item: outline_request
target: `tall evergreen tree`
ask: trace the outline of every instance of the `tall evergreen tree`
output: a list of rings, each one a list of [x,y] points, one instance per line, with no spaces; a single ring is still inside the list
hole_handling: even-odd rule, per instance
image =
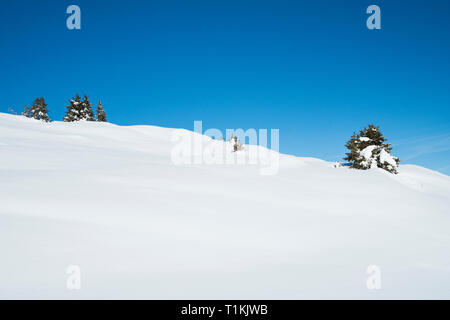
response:
[[[87,95],[84,95],[84,99],[82,102],[82,109],[81,113],[82,115],[82,119],[80,120],[95,121],[94,113],[92,109],[92,104],[90,104],[89,99]]]
[[[84,96],[84,100],[82,102],[80,97],[77,93],[73,99],[69,100],[70,104],[71,105],[67,106],[66,115],[63,120],[65,122],[71,122],[84,120],[91,121],[95,121],[94,115],[93,111],[91,107],[92,106],[89,102],[89,99],[87,95]]]
[[[48,115],[47,105],[43,97],[39,98],[36,98],[33,103],[28,110],[24,110],[24,114],[26,111],[26,116],[32,118],[43,121],[47,122],[51,121]]]
[[[97,116],[97,121],[102,122],[107,122],[106,114],[103,107],[101,103],[101,101],[99,101],[96,112]]]
[[[391,155],[392,147],[386,141],[378,127],[370,124],[367,128],[360,130],[359,134],[354,133],[346,145],[350,152],[346,153],[344,160],[348,161],[352,168],[365,170],[374,167],[379,167],[391,173],[398,173],[398,164],[400,161],[398,158]]]
[[[70,105],[65,108],[67,108],[65,117],[63,119],[64,122],[70,122],[79,121],[80,119],[81,99],[81,98],[77,93],[74,98],[70,100],[69,99]]]

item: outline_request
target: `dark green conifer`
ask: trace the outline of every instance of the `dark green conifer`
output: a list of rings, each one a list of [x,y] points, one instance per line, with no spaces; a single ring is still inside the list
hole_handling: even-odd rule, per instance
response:
[[[70,105],[65,108],[67,108],[65,117],[63,119],[64,122],[70,122],[79,121],[79,118],[81,106],[81,98],[77,93],[74,98],[70,100],[69,99]]]
[[[21,114],[22,115],[29,118],[31,117],[29,113],[29,109],[26,104],[25,106],[24,104],[24,108]]]
[[[84,95],[84,99],[82,102],[81,119],[79,120],[95,121],[94,113],[92,109],[92,104],[90,104],[89,99],[87,95]]]
[[[106,114],[103,107],[101,103],[101,101],[99,101],[96,112],[97,116],[97,121],[100,122],[107,122]]]
[[[63,120],[65,122],[71,122],[84,120],[91,121],[95,121],[94,114],[90,102],[89,104],[89,99],[87,95],[84,96],[84,100],[82,101],[80,96],[77,93],[74,98],[69,101],[71,105],[67,106],[66,114]]]
[[[359,134],[354,133],[350,139],[346,144],[346,146],[349,151],[344,159],[349,163],[351,168],[360,169],[365,170],[376,166],[394,174],[398,173],[398,164],[400,160],[390,154],[392,147],[386,141],[378,127],[371,124],[366,128],[360,130]]]
[[[30,108],[24,110],[25,116],[39,120],[45,121],[46,122],[50,122],[50,119],[48,115],[47,105],[43,97],[39,98],[36,98]]]

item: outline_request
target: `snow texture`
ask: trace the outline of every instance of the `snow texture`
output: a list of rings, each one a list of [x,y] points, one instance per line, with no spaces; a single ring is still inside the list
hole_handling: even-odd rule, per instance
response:
[[[255,165],[174,165],[171,159],[173,129],[150,126],[120,126],[99,122],[45,123],[19,116],[0,114],[0,298],[117,299],[300,299],[304,298],[345,299],[353,298],[364,299],[450,299],[450,178],[437,172],[413,165],[401,165],[398,176],[381,169],[357,170],[316,159],[281,155],[278,175],[263,176]],[[81,271],[81,290],[68,290],[66,269],[71,265],[79,266]],[[381,271],[381,290],[369,290],[366,285],[369,276],[366,271],[370,265],[378,265]],[[386,162],[392,161],[385,155],[381,155]],[[196,134],[185,130],[190,137]]]

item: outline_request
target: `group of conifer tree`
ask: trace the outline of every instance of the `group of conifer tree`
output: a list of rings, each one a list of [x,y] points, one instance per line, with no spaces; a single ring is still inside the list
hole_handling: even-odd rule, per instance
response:
[[[394,174],[398,173],[399,158],[392,156],[391,153],[392,147],[386,141],[378,126],[370,125],[366,128],[360,130],[359,134],[354,133],[346,145],[350,152],[346,153],[345,159],[351,168],[365,170],[376,167],[383,169]],[[95,116],[87,95],[84,95],[83,101],[77,93],[74,98],[69,100],[71,105],[67,106],[66,114],[63,119],[64,122],[85,121],[90,121],[107,122],[106,114],[100,100],[97,106],[96,115]],[[48,112],[47,105],[43,97],[35,99],[29,109],[26,105],[21,115],[39,120],[47,122],[51,122]],[[243,149],[236,136],[233,137],[234,141],[234,153]]]
[[[77,93],[73,99],[69,100],[70,104],[65,112],[66,114],[63,119],[64,122],[84,121],[90,121],[107,122],[106,113],[100,100],[97,107],[95,116],[91,104],[87,95],[84,95],[83,101]],[[48,114],[47,104],[45,102],[44,97],[39,97],[41,98],[36,98],[30,107],[25,106],[22,115],[31,118],[47,122],[50,122],[51,120]]]

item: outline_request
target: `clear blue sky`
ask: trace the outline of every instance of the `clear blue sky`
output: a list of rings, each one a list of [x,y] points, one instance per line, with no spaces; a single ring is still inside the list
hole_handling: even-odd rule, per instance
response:
[[[312,156],[332,161],[341,159],[346,151],[344,144],[353,132],[370,123],[380,125],[385,137],[394,145],[393,153],[408,163],[415,163],[450,175],[450,1],[408,1],[388,0],[305,1],[187,0],[180,1],[96,0],[0,0],[0,112],[7,112],[9,106],[18,111],[38,96],[45,96],[52,120],[61,120],[69,99],[77,93],[88,94],[92,102],[102,100],[110,122],[122,125],[146,124],[193,129],[193,120],[202,120],[205,128],[280,128],[280,151],[300,156]],[[66,29],[66,7],[72,4],[80,5],[82,13],[82,29],[74,31]],[[382,30],[367,30],[365,9],[373,3],[381,7]]]

